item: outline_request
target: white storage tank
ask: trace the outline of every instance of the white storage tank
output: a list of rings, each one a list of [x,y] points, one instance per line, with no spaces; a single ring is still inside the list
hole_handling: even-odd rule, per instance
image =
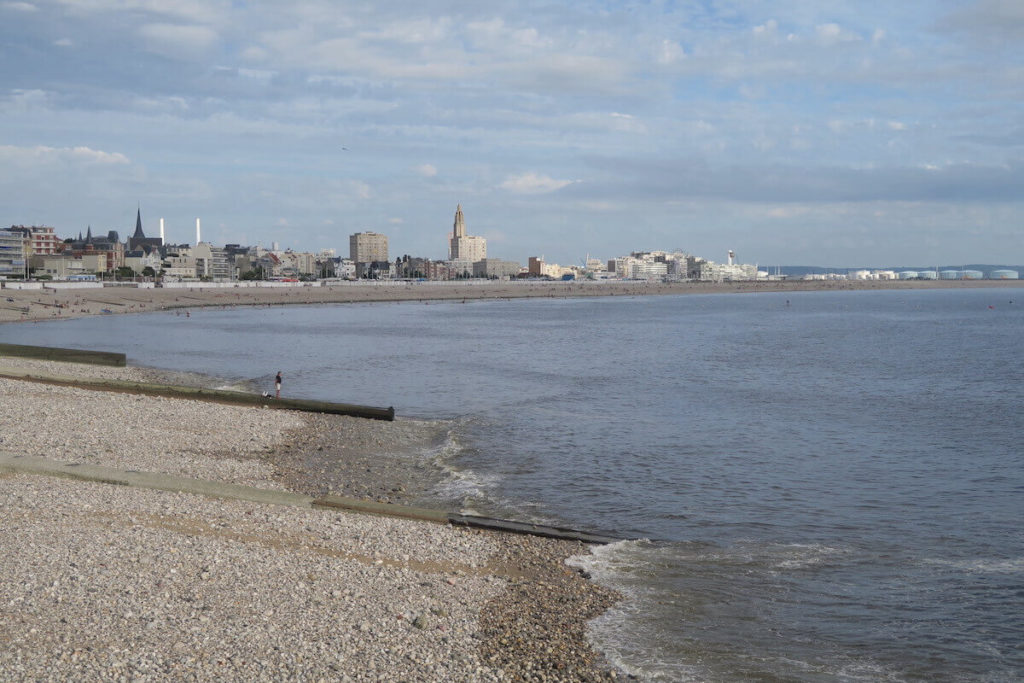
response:
[[[961,271],[955,270],[943,270],[938,273],[939,279],[946,280],[955,280],[960,279],[961,275]]]
[[[973,280],[977,280],[984,279],[984,275],[981,271],[973,270],[963,270],[962,275],[963,279]]]
[[[1019,279],[1019,272],[1014,270],[1006,269],[993,270],[989,275],[990,279],[1002,279],[1015,280]]]
[[[916,271],[908,271],[900,271],[897,277],[901,280],[908,280],[915,279],[919,278],[919,273]]]
[[[926,271],[919,271],[917,276],[921,279],[930,280],[934,280],[938,278],[938,273],[934,270],[928,270]]]

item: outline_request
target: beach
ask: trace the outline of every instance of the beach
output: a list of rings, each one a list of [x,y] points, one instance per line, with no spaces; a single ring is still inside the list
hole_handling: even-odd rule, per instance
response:
[[[691,282],[663,283],[639,281],[480,281],[458,282],[364,281],[318,286],[290,282],[288,286],[217,286],[201,283],[179,283],[175,288],[119,286],[78,288],[0,289],[0,322],[33,321],[71,318],[84,316],[178,310],[184,315],[189,308],[209,307],[342,304],[347,303],[403,301],[438,301],[540,297],[637,296],[688,294],[785,292],[894,289],[1013,288],[1024,286],[1023,280],[872,280]]]
[[[0,493],[6,522],[0,530],[0,641],[0,669],[5,680],[282,680],[611,680],[617,675],[586,643],[585,624],[617,599],[564,564],[565,558],[589,552],[582,543],[459,528],[435,523],[328,510],[301,508],[0,471]],[[5,408],[0,418],[0,451],[6,455],[43,457],[62,462],[168,474],[275,490],[318,487],[315,477],[300,477],[295,462],[303,452],[343,444],[354,453],[343,474],[346,490],[374,500],[399,501],[409,488],[397,482],[400,472],[364,464],[387,459],[390,447],[418,438],[418,425],[231,406],[0,379]],[[170,373],[139,368],[114,368],[2,358],[0,370],[28,370],[64,376],[168,382]]]
[[[606,680],[621,676],[588,644],[587,623],[621,598],[564,563],[591,550],[584,544],[458,528],[427,522],[276,505],[16,473],[0,469],[0,495],[9,521],[0,532],[5,555],[0,559],[0,678],[19,680],[195,679],[258,680]],[[437,439],[436,424],[401,416],[393,422],[232,406],[0,379],[0,453],[245,485],[261,490],[343,495],[383,503],[418,505],[431,485],[430,474],[405,455]],[[509,298],[900,289],[1013,288],[1021,281],[855,282],[662,284],[638,283],[357,284],[328,287],[30,290],[2,289],[4,320],[43,321],[57,318],[170,310],[184,317],[190,308],[404,301],[422,302]],[[210,378],[139,367],[115,368],[0,357],[0,368],[66,376],[202,386]]]

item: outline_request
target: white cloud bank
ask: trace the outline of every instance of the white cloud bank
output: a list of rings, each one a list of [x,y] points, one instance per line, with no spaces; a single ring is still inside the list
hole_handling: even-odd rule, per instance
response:
[[[59,148],[45,146],[23,147],[4,145],[0,147],[0,163],[17,165],[23,167],[62,165],[66,166],[77,165],[116,165],[129,164],[130,160],[125,155],[118,152],[107,152],[83,146]]]

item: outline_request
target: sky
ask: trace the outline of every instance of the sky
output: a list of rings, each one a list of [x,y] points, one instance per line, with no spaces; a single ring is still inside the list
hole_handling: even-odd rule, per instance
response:
[[[701,0],[690,2],[396,0],[380,4],[339,0],[0,0],[0,224],[51,225],[65,238],[86,231],[132,233],[139,208],[147,236],[158,235],[161,216],[169,242],[193,242],[199,216],[205,241],[309,250],[332,248],[347,257],[349,234],[368,230],[388,235],[391,254],[445,259],[456,206],[462,204],[468,233],[488,238],[488,256],[521,261],[535,255],[566,266],[641,250],[681,250],[722,263],[731,248],[741,263],[835,267],[1024,262],[1024,3],[1016,0],[918,0],[885,4],[828,0]]]

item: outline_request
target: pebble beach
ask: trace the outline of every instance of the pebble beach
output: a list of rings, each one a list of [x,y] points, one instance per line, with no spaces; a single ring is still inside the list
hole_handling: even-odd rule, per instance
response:
[[[618,598],[567,567],[563,560],[589,551],[584,544],[339,511],[280,506],[0,471],[0,498],[6,522],[0,529],[0,680],[325,680],[388,681],[613,680],[617,673],[586,643],[586,623]],[[156,472],[271,489],[326,489],[396,503],[415,496],[415,485],[398,484],[401,468],[367,467],[366,463],[387,461],[390,448],[422,437],[415,421],[384,422],[79,389],[0,378],[4,409],[0,415],[0,452],[123,469]],[[111,368],[0,357],[0,369],[31,370],[63,376],[168,382],[168,373],[140,368]],[[342,445],[350,452],[328,485],[300,473],[303,457]]]
[[[338,511],[282,506],[17,473],[0,468],[0,498],[6,524],[0,526],[0,680],[127,680],[580,681],[624,678],[587,643],[586,624],[620,599],[566,564],[566,558],[590,552],[585,544]],[[431,486],[431,473],[407,455],[438,438],[436,423],[400,418],[389,422],[100,391],[0,377],[0,455],[44,457],[59,462],[165,474],[317,496],[334,494],[384,503],[417,505]],[[983,282],[749,283],[582,283],[348,286],[272,288],[1,290],[0,322],[29,324],[71,317],[203,307],[439,300],[541,296],[641,296],[659,294],[782,292],[808,290],[1020,286],[1019,281]],[[68,377],[204,386],[210,378],[135,367],[115,368],[0,357],[0,371],[30,371]]]

